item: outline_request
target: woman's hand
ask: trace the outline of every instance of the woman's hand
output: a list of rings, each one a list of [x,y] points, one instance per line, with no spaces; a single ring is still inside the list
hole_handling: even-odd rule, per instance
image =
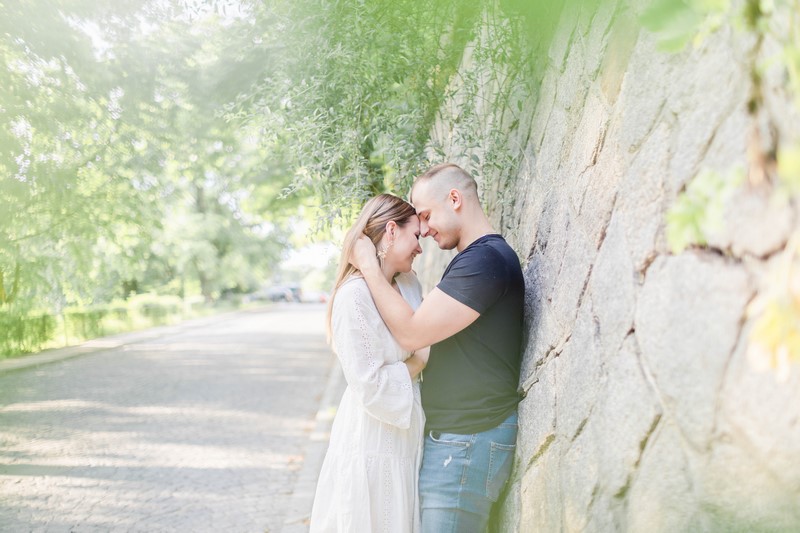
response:
[[[405,363],[409,371],[409,373],[412,379],[416,378],[424,369],[428,361],[430,350],[429,346],[414,352],[410,357],[405,360]]]

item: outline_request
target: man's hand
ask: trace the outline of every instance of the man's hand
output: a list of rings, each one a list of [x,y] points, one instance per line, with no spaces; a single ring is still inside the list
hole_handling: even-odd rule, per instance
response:
[[[350,257],[349,262],[357,269],[363,272],[366,269],[373,266],[379,268],[376,252],[376,248],[370,239],[366,235],[362,235],[357,239]]]

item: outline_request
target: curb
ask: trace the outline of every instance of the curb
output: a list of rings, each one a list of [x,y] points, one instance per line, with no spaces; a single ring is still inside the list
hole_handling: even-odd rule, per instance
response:
[[[161,326],[94,339],[72,346],[47,350],[37,353],[0,360],[0,374],[61,361],[78,356],[93,353],[118,349],[128,345],[136,344],[168,335],[203,326],[212,321],[229,320],[241,314],[255,311],[251,310],[238,310],[184,321],[173,325]]]
[[[305,458],[303,465],[299,471],[292,492],[292,496],[287,507],[286,518],[280,533],[308,533],[310,518],[318,478],[328,446],[330,431],[338,405],[346,385],[342,371],[336,356],[332,353],[332,363],[325,389],[321,398],[314,427],[309,436],[309,442],[305,451]]]

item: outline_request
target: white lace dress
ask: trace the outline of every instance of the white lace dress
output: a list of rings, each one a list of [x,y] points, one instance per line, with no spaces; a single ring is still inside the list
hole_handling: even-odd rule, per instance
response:
[[[338,290],[333,304],[332,319],[333,343],[348,385],[343,395],[332,426],[330,441],[319,478],[311,517],[310,532],[367,533],[389,532],[396,533],[419,532],[418,476],[422,453],[422,436],[425,421],[420,400],[419,382],[411,380],[404,360],[411,354],[399,346],[382,320],[364,280],[358,277],[351,277]],[[421,287],[414,274],[400,274],[395,278],[404,298],[415,310],[421,302]]]

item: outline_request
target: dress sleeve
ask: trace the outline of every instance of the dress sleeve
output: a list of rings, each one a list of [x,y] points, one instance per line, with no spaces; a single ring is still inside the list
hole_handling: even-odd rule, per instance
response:
[[[382,321],[365,285],[364,287],[350,287],[336,295],[332,315],[332,327],[334,346],[349,387],[370,415],[385,423],[404,429],[409,428],[414,399],[411,378],[404,362],[384,363],[383,350],[392,348],[381,342],[378,330]]]

